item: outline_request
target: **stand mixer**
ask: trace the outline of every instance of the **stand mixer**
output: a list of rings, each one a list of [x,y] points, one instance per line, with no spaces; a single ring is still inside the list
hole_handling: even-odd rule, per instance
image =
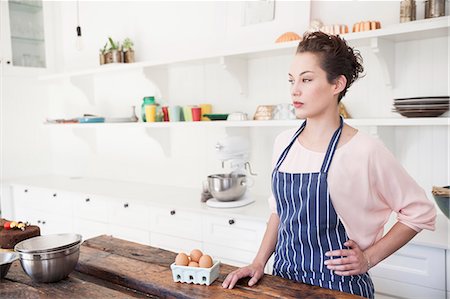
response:
[[[246,191],[247,183],[249,180],[246,175],[247,171],[252,175],[257,175],[252,172],[249,161],[250,145],[247,138],[236,136],[231,136],[218,141],[215,146],[217,157],[222,162],[222,168],[225,168],[225,163],[228,162],[232,171],[228,174],[209,175],[208,178],[209,188],[213,197],[207,201],[206,204],[211,207],[222,208],[240,207],[254,202],[254,200],[248,196]],[[227,188],[232,188],[235,190],[224,190]],[[235,186],[230,186],[231,184],[235,184]],[[237,196],[237,198],[233,198],[233,196]],[[238,195],[233,195],[237,192]],[[215,193],[217,198],[214,198]]]

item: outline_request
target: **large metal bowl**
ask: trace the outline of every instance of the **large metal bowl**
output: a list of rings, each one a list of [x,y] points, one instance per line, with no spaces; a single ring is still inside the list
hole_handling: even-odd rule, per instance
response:
[[[75,234],[55,234],[36,237],[28,239],[16,244],[15,251],[19,254],[22,267],[32,280],[39,282],[56,282],[68,276],[74,269],[78,261],[80,247],[82,239],[81,235]]]
[[[241,198],[245,194],[247,187],[247,182],[246,175],[242,174],[216,174],[212,175],[209,175],[207,179],[208,179],[209,190],[212,196],[219,201],[224,201],[224,202],[237,200]]]
[[[4,278],[9,270],[12,263],[13,262],[19,258],[19,256],[17,253],[13,252],[0,252],[0,279]]]
[[[74,269],[78,261],[80,244],[76,244],[69,248],[63,249],[48,253],[23,253],[19,252],[21,265],[24,270],[33,281],[38,282],[56,282],[67,277]]]

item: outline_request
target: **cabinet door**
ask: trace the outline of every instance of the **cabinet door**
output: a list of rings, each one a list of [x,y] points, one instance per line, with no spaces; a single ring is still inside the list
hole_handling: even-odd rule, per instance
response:
[[[201,242],[199,241],[166,235],[158,233],[154,233],[152,232],[150,236],[151,246],[171,251],[176,253],[183,252],[189,255],[190,251],[194,249],[199,249],[203,251],[203,247]],[[204,253],[209,254],[206,250]]]
[[[266,227],[266,223],[261,221],[252,221],[234,217],[212,216],[205,216],[204,235],[204,241],[209,243],[226,246],[253,252],[257,252],[260,246]]]
[[[450,299],[450,250],[446,250],[446,281],[447,299]]]
[[[13,186],[13,192],[15,212],[17,215],[17,219],[23,219],[18,216],[26,214],[26,211],[30,209],[58,215],[72,216],[72,204],[73,194],[66,192],[42,188],[22,186]]]
[[[125,240],[138,243],[145,245],[150,245],[150,232],[147,230],[138,229],[134,228],[126,227],[122,225],[110,225],[109,228],[109,234],[114,237]]]
[[[98,236],[103,235],[107,235],[109,232],[108,225],[105,223],[92,221],[84,219],[78,218],[74,218],[73,222],[74,232],[79,234],[82,235],[83,240],[84,240]]]
[[[202,216],[199,214],[188,212],[182,210],[167,208],[151,207],[150,213],[151,231],[181,238],[202,241]]]
[[[136,203],[131,201],[121,200],[109,200],[109,223],[113,224],[117,226],[134,228],[144,230],[150,230],[150,209],[148,206]]]
[[[86,195],[79,194],[75,200],[74,198],[74,217],[82,219],[105,223],[107,222],[108,214],[108,199],[100,196]]]
[[[378,265],[370,270],[374,283],[376,291],[383,294],[397,296],[403,298],[445,298],[445,251],[442,249],[413,245],[411,244],[404,247]]]
[[[238,249],[231,247],[227,247],[210,243],[204,242],[204,252],[212,256],[214,260],[219,260],[224,263],[234,266],[239,267],[246,266],[252,262],[256,254],[256,252]],[[229,246],[234,246],[236,243],[230,243]]]
[[[73,229],[72,218],[43,212],[42,211],[28,210],[28,220],[32,225],[36,225],[40,227],[41,235],[55,234],[64,233],[72,233]]]
[[[48,66],[47,57],[50,57],[48,49],[51,47],[46,47],[48,37],[52,36],[51,32],[53,26],[49,26],[54,4],[38,0],[25,1],[19,0],[11,0],[7,1],[1,1],[2,19],[2,61],[7,62],[4,64],[6,74],[17,73],[18,69],[26,70],[29,74],[29,69],[33,69],[36,74],[39,74],[38,69],[43,70]]]

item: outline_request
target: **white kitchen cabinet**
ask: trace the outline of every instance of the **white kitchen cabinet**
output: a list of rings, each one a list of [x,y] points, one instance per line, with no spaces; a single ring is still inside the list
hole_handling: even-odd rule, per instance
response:
[[[150,229],[150,208],[146,205],[141,204],[127,200],[118,199],[116,200],[109,200],[108,205],[108,210],[109,214],[108,218],[108,222],[117,226],[128,227],[149,231]]]
[[[171,236],[180,237],[186,239],[201,241],[202,239],[202,219],[201,215],[182,210],[183,209],[169,208],[151,207],[150,218],[151,223],[150,226],[151,231],[154,232]]]
[[[83,239],[84,240],[98,236],[108,234],[110,230],[107,223],[104,223],[92,221],[75,217],[73,220],[73,232],[81,235]]]
[[[266,222],[260,221],[252,221],[245,219],[231,216],[227,217],[215,215],[213,216],[205,216],[205,222],[203,230],[204,240],[209,243],[231,247],[256,253],[261,243],[266,227]]]
[[[209,252],[204,250],[202,242],[195,240],[187,239],[181,234],[177,236],[171,236],[163,234],[151,232],[150,237],[151,242],[150,243],[151,246],[171,251],[176,253],[183,252],[189,255],[190,251],[194,249],[201,249],[204,253],[209,254]]]
[[[446,284],[445,279],[446,275],[445,262],[445,250],[441,249],[414,245],[410,244],[402,248],[372,269],[370,273],[374,282],[376,292],[385,295],[411,299],[416,298],[444,299],[446,296]]]
[[[13,187],[13,192],[15,216],[13,220],[29,222],[34,225],[40,226],[41,230],[41,234],[50,234],[57,233],[72,232],[73,228],[72,223],[72,207],[71,194],[66,192],[58,192],[49,189],[24,186],[17,185]]]
[[[450,299],[450,250],[446,250],[446,285],[447,295],[447,299]]]
[[[74,207],[74,217],[97,222],[107,223],[108,219],[108,199],[102,196],[87,194],[78,194],[73,203]]]
[[[118,225],[112,224],[108,226],[109,232],[108,230],[108,235],[118,238],[133,242],[134,242],[146,245],[150,245],[150,232],[147,230],[139,229],[131,227],[127,227],[125,222],[121,225]]]
[[[35,0],[26,1],[22,0],[0,1],[1,20],[1,24],[2,31],[0,44],[1,48],[0,56],[4,75],[23,75],[28,74],[41,75],[45,74],[49,66],[49,57],[52,57],[54,52],[49,46],[52,42],[53,31],[52,20],[53,10],[56,4],[47,1]]]

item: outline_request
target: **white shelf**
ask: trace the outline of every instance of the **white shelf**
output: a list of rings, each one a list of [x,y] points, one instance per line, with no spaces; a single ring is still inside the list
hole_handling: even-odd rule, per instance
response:
[[[122,128],[126,127],[133,128],[204,128],[231,127],[298,127],[302,122],[302,120],[288,120],[286,121],[271,120],[267,121],[212,121],[190,122],[166,122],[146,123],[142,122],[132,123],[102,123],[80,124],[73,123],[65,124],[46,124],[47,127],[82,128]],[[378,127],[417,126],[450,126],[450,118],[446,117],[439,117],[435,118],[379,118],[357,119],[346,119],[346,123],[352,126],[374,126]]]
[[[128,64],[109,64],[82,70],[54,74],[40,77],[41,80],[51,80],[72,77],[97,74],[109,72],[118,72],[127,70],[140,69],[152,67],[158,67],[176,64],[203,62],[209,60],[217,60],[217,62],[223,62],[223,57],[230,57],[244,59],[282,55],[291,54],[293,55],[298,44],[298,41],[254,47],[245,49],[219,52],[205,56],[189,57],[174,59],[170,59],[155,61],[146,61]],[[341,35],[354,46],[372,46],[374,39],[382,39],[385,41],[393,42],[415,40],[448,36],[449,30],[450,16],[434,18],[393,25],[385,28],[371,31],[352,33]]]

